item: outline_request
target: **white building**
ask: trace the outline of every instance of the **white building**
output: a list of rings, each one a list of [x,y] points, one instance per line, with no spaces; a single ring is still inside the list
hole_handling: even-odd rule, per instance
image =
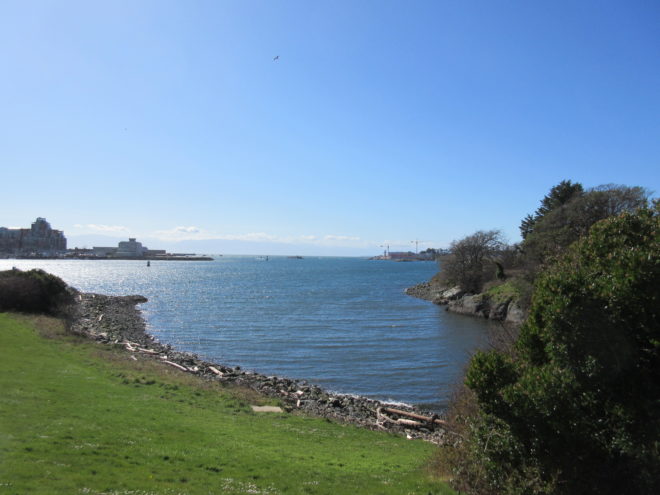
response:
[[[119,242],[117,250],[114,256],[119,257],[143,257],[148,249],[139,242],[136,241],[136,238],[131,238],[127,241]]]
[[[145,246],[144,246],[134,238],[129,238],[129,240],[119,242],[117,247],[103,247],[97,246],[93,247],[92,252],[95,257],[102,258],[142,258],[147,257],[152,258],[169,256],[165,250],[150,250]]]

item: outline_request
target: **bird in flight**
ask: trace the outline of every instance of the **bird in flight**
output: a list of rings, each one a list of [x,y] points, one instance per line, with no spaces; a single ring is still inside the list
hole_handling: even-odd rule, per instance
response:
[[[273,60],[274,61],[280,60],[279,59],[279,55],[278,55],[274,57]]]

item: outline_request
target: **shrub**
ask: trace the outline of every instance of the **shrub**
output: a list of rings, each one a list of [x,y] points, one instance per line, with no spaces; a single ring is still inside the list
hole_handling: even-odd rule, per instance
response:
[[[41,313],[53,315],[60,315],[65,311],[66,307],[72,300],[72,290],[68,288],[67,284],[58,277],[39,269],[24,271],[14,269],[0,272],[0,311],[14,311],[32,313]]]
[[[466,444],[462,449],[466,456],[457,467],[461,488],[504,494],[578,494],[660,493],[660,302],[660,217],[657,210],[642,209],[602,221],[593,226],[588,236],[574,244],[560,260],[541,274],[537,282],[529,318],[522,328],[513,352],[506,354],[495,352],[476,353],[469,367],[465,382],[476,396],[479,412],[470,417]]]

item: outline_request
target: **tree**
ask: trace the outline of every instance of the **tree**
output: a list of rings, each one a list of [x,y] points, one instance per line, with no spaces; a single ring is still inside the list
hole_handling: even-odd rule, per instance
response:
[[[498,229],[488,231],[478,231],[471,235],[457,241],[453,241],[450,246],[451,255],[443,262],[442,269],[444,282],[460,285],[463,290],[470,292],[479,292],[485,280],[488,276],[486,269],[491,263],[491,257],[504,246],[501,233]]]
[[[586,193],[568,204],[568,222],[575,236],[585,236],[592,224],[600,220],[626,212],[630,212],[648,205],[649,191],[639,186],[632,187],[612,184],[606,184],[591,189]]]
[[[519,228],[520,230],[521,236],[523,240],[527,238],[527,236],[533,232],[534,226],[537,220],[535,216],[531,214],[527,214],[523,219]]]
[[[575,198],[581,196],[584,192],[583,186],[579,183],[573,183],[569,180],[563,180],[558,184],[551,188],[550,192],[541,200],[541,204],[534,215],[528,214],[522,221],[520,227],[521,235],[523,239],[533,232],[536,223],[552,211],[560,207]]]
[[[541,202],[541,206],[536,210],[535,217],[543,217],[551,211],[567,203],[573,199],[582,195],[584,192],[583,186],[579,183],[573,183],[569,180],[564,180],[550,190],[549,194],[544,197]]]
[[[493,493],[524,494],[651,494],[660,493],[660,318],[660,216],[657,208],[625,213],[599,222],[558,261],[538,278],[529,320],[523,325],[513,353],[483,352],[475,355],[467,371],[466,384],[475,393],[480,411],[470,419],[471,433],[468,442],[473,463],[470,476],[488,485]]]
[[[608,217],[647,206],[649,194],[644,188],[609,184],[596,187],[584,192],[581,185],[564,181],[552,189],[550,194],[544,198],[532,221],[527,217],[520,226],[527,229],[522,246],[528,260],[536,264],[544,263],[549,259],[562,253],[568,246],[587,233],[593,224]]]

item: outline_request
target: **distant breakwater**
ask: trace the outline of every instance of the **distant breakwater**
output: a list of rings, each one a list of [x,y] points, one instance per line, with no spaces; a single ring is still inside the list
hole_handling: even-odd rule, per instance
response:
[[[359,396],[331,393],[306,381],[266,375],[243,370],[239,366],[231,367],[202,360],[194,353],[178,351],[170,345],[163,345],[146,332],[146,324],[137,305],[148,301],[145,297],[137,295],[123,296],[111,296],[89,293],[78,293],[72,313],[70,327],[73,332],[93,339],[102,344],[121,346],[137,360],[142,359],[156,360],[202,379],[248,387],[270,397],[280,399],[288,412],[299,410],[313,415],[341,421],[374,430],[382,430],[405,435],[409,438],[419,438],[438,444],[454,443],[458,440],[451,432],[431,421],[427,424],[414,420],[409,420],[409,416],[383,413],[391,404]],[[434,418],[434,414],[405,405],[396,404],[396,408],[412,414]]]

